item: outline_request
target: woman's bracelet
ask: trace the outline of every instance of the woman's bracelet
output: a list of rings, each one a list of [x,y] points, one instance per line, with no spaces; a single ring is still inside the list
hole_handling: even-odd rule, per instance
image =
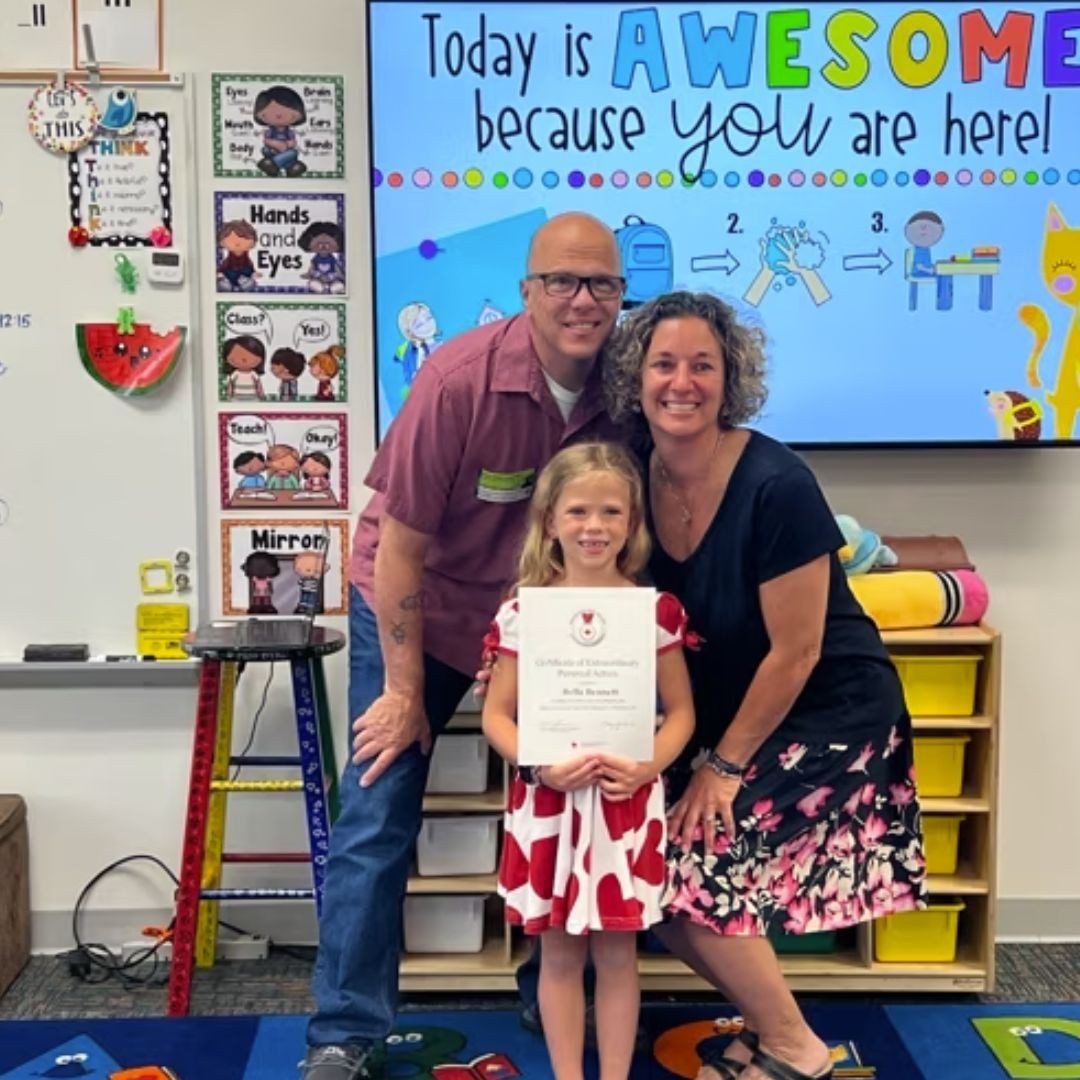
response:
[[[718,754],[715,750],[710,750],[704,760],[703,764],[717,775],[726,778],[742,779],[746,771],[744,767],[732,762]]]

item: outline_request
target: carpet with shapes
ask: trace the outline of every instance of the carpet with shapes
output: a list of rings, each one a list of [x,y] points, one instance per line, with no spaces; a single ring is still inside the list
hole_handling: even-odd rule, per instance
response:
[[[938,1005],[808,1004],[807,1018],[834,1050],[838,1078],[872,1077],[878,1080],[1080,1080],[1080,1004]],[[0,1080],[82,1077],[103,1080],[282,1080],[295,1077],[304,1042],[305,1017],[261,1017],[0,1022]],[[514,1010],[420,1012],[405,1014],[386,1048],[386,1076],[392,1080],[500,1080],[551,1075],[542,1040],[521,1028]],[[650,1004],[642,1011],[652,1050],[635,1061],[632,1080],[670,1080],[695,1076],[704,1047],[726,1042],[735,1023],[731,1014],[698,1006]],[[589,1060],[587,1076],[596,1077],[596,1060]]]

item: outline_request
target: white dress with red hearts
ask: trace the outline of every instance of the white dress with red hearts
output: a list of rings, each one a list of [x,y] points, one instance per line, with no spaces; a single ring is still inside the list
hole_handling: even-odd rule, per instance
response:
[[[595,786],[567,793],[523,782],[515,770],[510,784],[497,892],[504,898],[507,920],[534,935],[556,926],[575,936],[597,930],[640,931],[662,920],[660,898],[665,879],[666,828],[663,783],[659,778],[638,789],[630,799],[610,800]],[[686,615],[678,599],[664,592],[657,597],[657,653],[681,647],[686,637]],[[518,650],[518,601],[509,599],[500,608],[485,644],[515,658]]]

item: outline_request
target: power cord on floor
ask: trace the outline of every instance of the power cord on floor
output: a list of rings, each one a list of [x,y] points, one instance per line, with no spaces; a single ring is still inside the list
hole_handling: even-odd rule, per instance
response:
[[[109,874],[132,862],[149,861],[161,869],[178,889],[179,880],[173,871],[158,857],[147,854],[133,854],[117,860],[107,866],[93,877],[82,890],[76,902],[72,919],[72,932],[75,948],[59,955],[58,959],[66,963],[70,974],[89,984],[98,984],[115,977],[127,988],[164,985],[167,980],[167,968],[159,955],[163,946],[171,941],[175,917],[171,919],[167,927],[157,929],[154,940],[142,948],[135,950],[126,958],[116,950],[102,943],[84,941],[80,935],[79,924],[83,907],[92,889]],[[239,936],[251,936],[251,932],[219,918],[219,926]]]
[[[152,943],[125,958],[102,943],[82,941],[79,930],[80,917],[84,903],[92,890],[104,877],[125,865],[139,861],[148,861],[159,867],[179,888],[179,880],[171,869],[158,857],[147,854],[134,854],[114,861],[93,877],[82,890],[75,904],[72,919],[72,934],[76,947],[58,958],[67,962],[69,972],[87,983],[96,984],[115,977],[127,987],[161,984],[162,979],[156,978],[161,965],[158,954],[171,935],[172,924]],[[148,971],[145,966],[151,964]]]

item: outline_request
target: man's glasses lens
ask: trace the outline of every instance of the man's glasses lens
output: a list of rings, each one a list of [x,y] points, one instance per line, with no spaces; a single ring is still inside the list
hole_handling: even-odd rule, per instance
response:
[[[558,298],[568,298],[576,295],[582,283],[586,284],[593,297],[598,300],[608,300],[617,298],[622,292],[623,285],[621,278],[605,276],[580,277],[568,274],[535,275],[540,278],[548,295]]]

